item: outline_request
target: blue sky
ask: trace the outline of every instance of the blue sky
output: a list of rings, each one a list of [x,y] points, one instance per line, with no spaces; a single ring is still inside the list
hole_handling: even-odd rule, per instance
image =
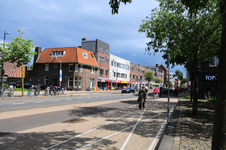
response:
[[[87,38],[87,40],[93,40],[98,39],[110,44],[110,53],[117,56],[130,61],[136,64],[140,64],[143,66],[153,66],[157,63],[162,64],[166,63],[162,58],[162,53],[156,53],[155,56],[145,54],[146,43],[150,40],[146,38],[145,33],[139,33],[138,30],[142,20],[151,13],[152,8],[158,7],[159,2],[152,0],[135,0],[130,4],[125,5],[121,3],[119,10],[119,14],[112,15],[110,6],[109,5],[109,0],[56,0],[5,0],[1,1],[0,10],[0,18],[1,22],[0,29],[2,36],[0,36],[0,43],[2,43],[4,30],[11,33],[6,38],[6,42],[8,43],[14,38],[12,37],[18,35],[17,29],[19,28],[25,32],[23,36],[26,39],[32,38],[34,44],[43,48],[68,47],[80,46],[82,38]],[[170,70],[174,73],[177,68],[185,74],[187,70],[182,66],[176,66]]]

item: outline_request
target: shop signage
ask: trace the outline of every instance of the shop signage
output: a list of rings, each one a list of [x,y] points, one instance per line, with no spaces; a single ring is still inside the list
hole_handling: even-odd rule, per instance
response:
[[[127,83],[127,81],[123,81],[120,83]]]
[[[217,77],[214,75],[207,75],[205,76],[206,80],[206,81],[210,81],[217,80]]]
[[[105,82],[105,80],[103,79],[101,79],[101,82]]]

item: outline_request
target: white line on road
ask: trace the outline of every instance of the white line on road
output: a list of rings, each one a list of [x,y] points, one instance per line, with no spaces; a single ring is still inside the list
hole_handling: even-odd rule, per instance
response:
[[[71,140],[83,135],[90,132],[102,127],[117,120],[122,118],[126,116],[139,110],[138,108],[137,110],[133,111],[122,116],[117,118],[102,125],[98,127],[92,129],[83,133],[73,137],[69,139],[54,145],[43,150],[48,150],[54,147],[58,146]]]
[[[125,141],[120,150],[124,150],[124,149],[129,141],[129,140],[131,137],[136,127],[143,115],[147,108],[147,106],[145,109],[138,120],[137,121],[132,130]]]
[[[92,145],[103,140],[115,135],[124,131],[134,126],[136,124],[132,125],[119,131],[105,137],[91,143],[83,146],[75,150],[80,150],[81,149]],[[144,122],[148,120],[156,117],[157,116],[158,116],[163,113],[166,112],[165,110],[164,112],[162,112],[152,117],[146,119],[138,123],[139,124]]]
[[[149,148],[148,149],[148,150],[152,150],[153,149],[156,142],[159,136],[159,135],[163,128],[167,120],[168,119],[166,119],[161,126],[161,127],[158,132],[151,144]],[[173,110],[173,109],[170,111],[170,114]]]

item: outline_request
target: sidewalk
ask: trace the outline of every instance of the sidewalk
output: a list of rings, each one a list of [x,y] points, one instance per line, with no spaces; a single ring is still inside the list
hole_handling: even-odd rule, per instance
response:
[[[213,120],[215,103],[206,101],[207,100],[198,100],[198,113],[197,117],[193,117],[191,116],[192,110],[192,105],[189,100],[180,99],[172,115],[171,120],[167,126],[164,132],[161,143],[157,149],[162,150],[211,150],[211,146],[213,127]]]

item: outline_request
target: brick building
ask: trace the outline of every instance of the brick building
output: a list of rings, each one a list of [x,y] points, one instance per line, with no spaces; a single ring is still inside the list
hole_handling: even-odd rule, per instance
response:
[[[106,90],[110,89],[110,82],[109,75],[110,63],[109,44],[106,43],[98,39],[94,40],[86,40],[86,38],[84,38],[82,39],[81,48],[82,48],[87,50],[93,52],[98,63],[99,67],[99,72],[97,76],[97,86],[99,90]]]
[[[148,81],[146,81],[144,75],[147,71],[152,71],[150,70],[145,67],[143,67],[139,64],[137,65],[133,63],[130,63],[130,86],[133,87],[138,87],[140,89],[142,85],[147,85],[148,83]]]
[[[72,90],[86,90],[88,87],[93,88],[96,86],[97,76],[97,71],[99,66],[97,62],[93,53],[78,47],[53,48],[47,48],[42,51],[42,47],[36,47],[35,50],[37,54],[34,57],[33,70],[26,70],[25,82],[31,82],[35,83],[48,84],[50,83],[58,86],[61,82],[61,86],[66,87]],[[62,70],[62,75],[60,78],[60,70]]]

